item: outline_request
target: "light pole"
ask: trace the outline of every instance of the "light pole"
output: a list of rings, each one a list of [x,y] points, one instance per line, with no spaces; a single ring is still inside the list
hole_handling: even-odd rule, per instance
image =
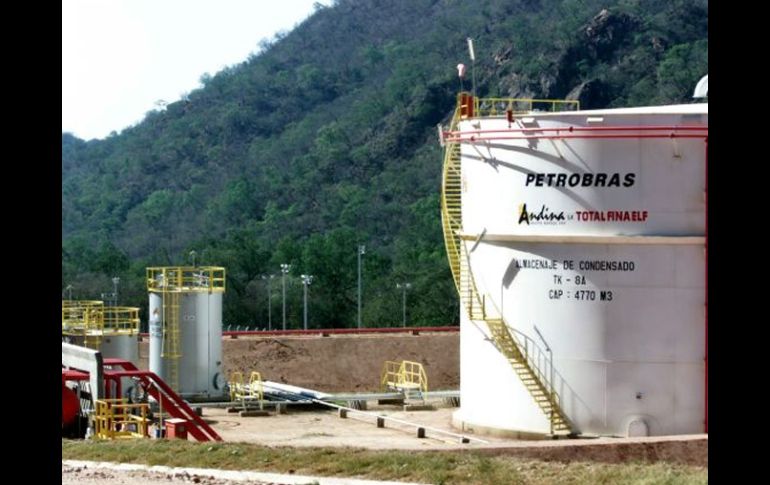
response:
[[[406,282],[402,284],[397,282],[396,289],[402,289],[403,298],[402,299],[402,308],[403,322],[402,326],[406,328],[406,291],[411,288],[411,283]]]
[[[113,306],[117,306],[118,302],[118,285],[120,281],[120,277],[113,277],[112,279],[114,292],[113,290],[113,296],[114,300],[113,301]]]
[[[196,255],[197,254],[195,250],[191,250],[189,253],[189,255],[192,261],[192,266],[195,267],[196,267],[195,261]]]
[[[68,300],[72,301],[72,292],[73,286],[70,284],[68,284],[65,289],[62,293],[62,297],[64,297],[64,291],[68,292]]]
[[[362,298],[362,284],[361,261],[361,257],[365,252],[365,245],[359,245],[357,250],[358,264],[358,312],[357,323],[359,330],[362,326],[361,314]]]
[[[467,40],[469,51],[470,56],[472,63],[472,94],[474,98],[476,93],[475,88],[475,54],[474,49],[473,42],[472,38],[468,37]]]
[[[261,275],[261,279],[267,281],[268,299],[268,310],[269,328],[270,332],[272,330],[271,315],[271,307],[272,309],[271,300],[271,282],[275,275],[271,274],[269,275]]]
[[[301,277],[303,283],[304,289],[304,330],[308,330],[307,302],[308,288],[309,285],[312,284],[313,279],[313,275],[302,274]]]
[[[282,274],[282,298],[283,304],[282,302],[283,329],[285,332],[286,328],[286,276],[289,272],[291,268],[291,265],[284,263],[280,265]]]

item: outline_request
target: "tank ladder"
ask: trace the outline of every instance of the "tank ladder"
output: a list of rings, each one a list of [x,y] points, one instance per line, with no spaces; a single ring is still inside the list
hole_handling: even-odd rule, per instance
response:
[[[560,405],[560,397],[544,372],[539,369],[537,363],[529,354],[519,340],[496,310],[488,313],[487,295],[481,295],[477,289],[470,266],[470,257],[461,238],[462,226],[462,164],[460,142],[447,142],[445,148],[441,202],[443,231],[448,258],[453,277],[461,302],[472,321],[483,321],[489,329],[492,342],[506,358],[514,371],[533,399],[550,422],[550,431],[552,435],[566,432],[571,433],[575,431]],[[455,131],[465,111],[459,101],[448,130]]]
[[[176,392],[179,388],[179,360],[181,356],[180,333],[180,310],[179,306],[180,296],[180,292],[167,290],[163,292],[163,307],[164,311],[163,320],[163,335],[161,357],[165,358],[167,363],[166,374],[169,386]]]

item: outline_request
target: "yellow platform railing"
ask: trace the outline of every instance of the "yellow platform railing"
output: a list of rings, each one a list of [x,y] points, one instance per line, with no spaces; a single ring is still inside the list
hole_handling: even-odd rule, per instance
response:
[[[83,339],[83,345],[92,349],[98,349],[104,335],[104,303],[101,301],[92,301],[62,300],[62,335],[81,338]]]
[[[149,437],[148,426],[150,421],[147,417],[149,410],[149,405],[145,403],[130,403],[124,398],[122,399],[105,399],[96,401],[94,419],[95,425],[94,436],[99,439],[122,439],[145,438]]]
[[[225,268],[202,266],[198,267],[186,266],[177,266],[175,267],[149,267],[146,271],[147,288],[151,292],[224,292],[226,279]]]
[[[482,116],[487,117],[504,115],[509,111],[515,114],[523,114],[540,111],[545,112],[576,111],[580,109],[580,102],[575,100],[532,99],[528,98],[475,98],[474,107],[474,116]]]
[[[103,301],[62,300],[62,334],[70,336],[83,338],[85,347],[97,349],[104,336],[129,335],[137,335],[139,330],[139,307],[120,307],[104,306]]]
[[[380,384],[383,391],[390,389],[398,390],[407,393],[410,391],[419,391],[423,400],[427,399],[428,391],[428,378],[423,366],[421,363],[406,360],[401,362],[391,361],[386,361],[382,369]]]
[[[260,373],[256,371],[251,372],[248,385],[244,385],[244,376],[239,370],[231,373],[230,379],[228,383],[230,391],[230,397],[231,401],[240,401],[244,407],[247,401],[258,401],[261,410],[263,409],[264,397],[264,391],[262,378]]]
[[[104,328],[105,334],[118,335],[136,335],[139,330],[139,307],[104,307]]]

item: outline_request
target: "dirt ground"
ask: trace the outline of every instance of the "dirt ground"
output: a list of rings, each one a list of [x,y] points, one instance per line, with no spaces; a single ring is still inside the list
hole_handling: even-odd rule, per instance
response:
[[[350,392],[378,392],[381,372],[384,362],[388,360],[412,360],[422,363],[425,368],[431,390],[459,390],[459,332],[373,335],[349,336],[311,336],[280,338],[241,337],[237,339],[223,338],[223,364],[227,376],[234,371],[240,371],[247,375],[252,371],[260,371],[263,380],[274,381],[331,393]],[[140,368],[148,368],[148,343],[146,339],[140,343]]]
[[[461,432],[451,426],[451,414],[459,408],[448,407],[439,400],[432,402],[437,410],[404,412],[401,407],[392,405],[369,405],[365,413],[349,413],[347,419],[340,418],[335,411],[302,411],[289,409],[287,414],[262,417],[241,417],[222,408],[204,408],[204,417],[225,441],[254,443],[269,446],[317,447],[328,446],[336,447],[347,446],[379,450],[390,449],[413,450],[475,450],[494,455],[506,455],[565,462],[576,461],[596,461],[610,463],[622,463],[640,460],[653,462],[662,461],[698,466],[708,466],[708,435],[689,435],[635,438],[613,438],[609,437],[569,440],[516,440]],[[376,427],[376,414],[415,424],[426,428],[426,438],[417,438],[416,427],[386,420],[384,429]],[[470,437],[471,442],[464,444],[460,442],[460,438],[438,433],[433,429]]]
[[[289,407],[289,414],[263,417],[242,417],[225,409],[204,406],[204,417],[226,441],[258,443],[269,446],[349,446],[376,449],[472,449],[491,454],[502,454],[556,461],[589,460],[616,463],[640,460],[671,462],[708,467],[708,435],[637,438],[607,438],[547,441],[518,441],[479,435],[467,434],[483,441],[461,444],[458,438],[448,438],[428,429],[426,438],[416,438],[416,428],[389,422],[382,429],[375,426],[376,416],[350,414],[347,419],[340,418],[335,410],[303,411]],[[387,360],[413,360],[424,364],[431,390],[459,390],[459,333],[423,333],[419,335],[403,334],[348,336],[313,336],[274,338],[243,337],[223,340],[224,368],[227,373],[259,371],[264,379],[332,393],[378,392],[382,365]],[[432,428],[459,433],[451,424],[451,415],[455,410],[439,399],[434,402],[438,410],[405,412],[398,406],[380,406],[370,401],[368,411]],[[140,343],[140,366],[147,367],[148,342]]]

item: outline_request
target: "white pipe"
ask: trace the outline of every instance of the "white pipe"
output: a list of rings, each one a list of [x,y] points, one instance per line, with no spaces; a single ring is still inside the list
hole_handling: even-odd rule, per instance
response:
[[[431,431],[435,433],[455,437],[464,440],[471,440],[486,444],[490,443],[484,440],[450,432],[443,430],[414,423],[370,412],[358,410],[348,407],[342,406],[297,394],[295,394],[303,399],[312,402],[337,409],[342,409],[351,413],[364,415],[391,421]],[[263,387],[274,387],[271,385],[269,385],[263,382]],[[283,390],[276,387],[274,389]]]

